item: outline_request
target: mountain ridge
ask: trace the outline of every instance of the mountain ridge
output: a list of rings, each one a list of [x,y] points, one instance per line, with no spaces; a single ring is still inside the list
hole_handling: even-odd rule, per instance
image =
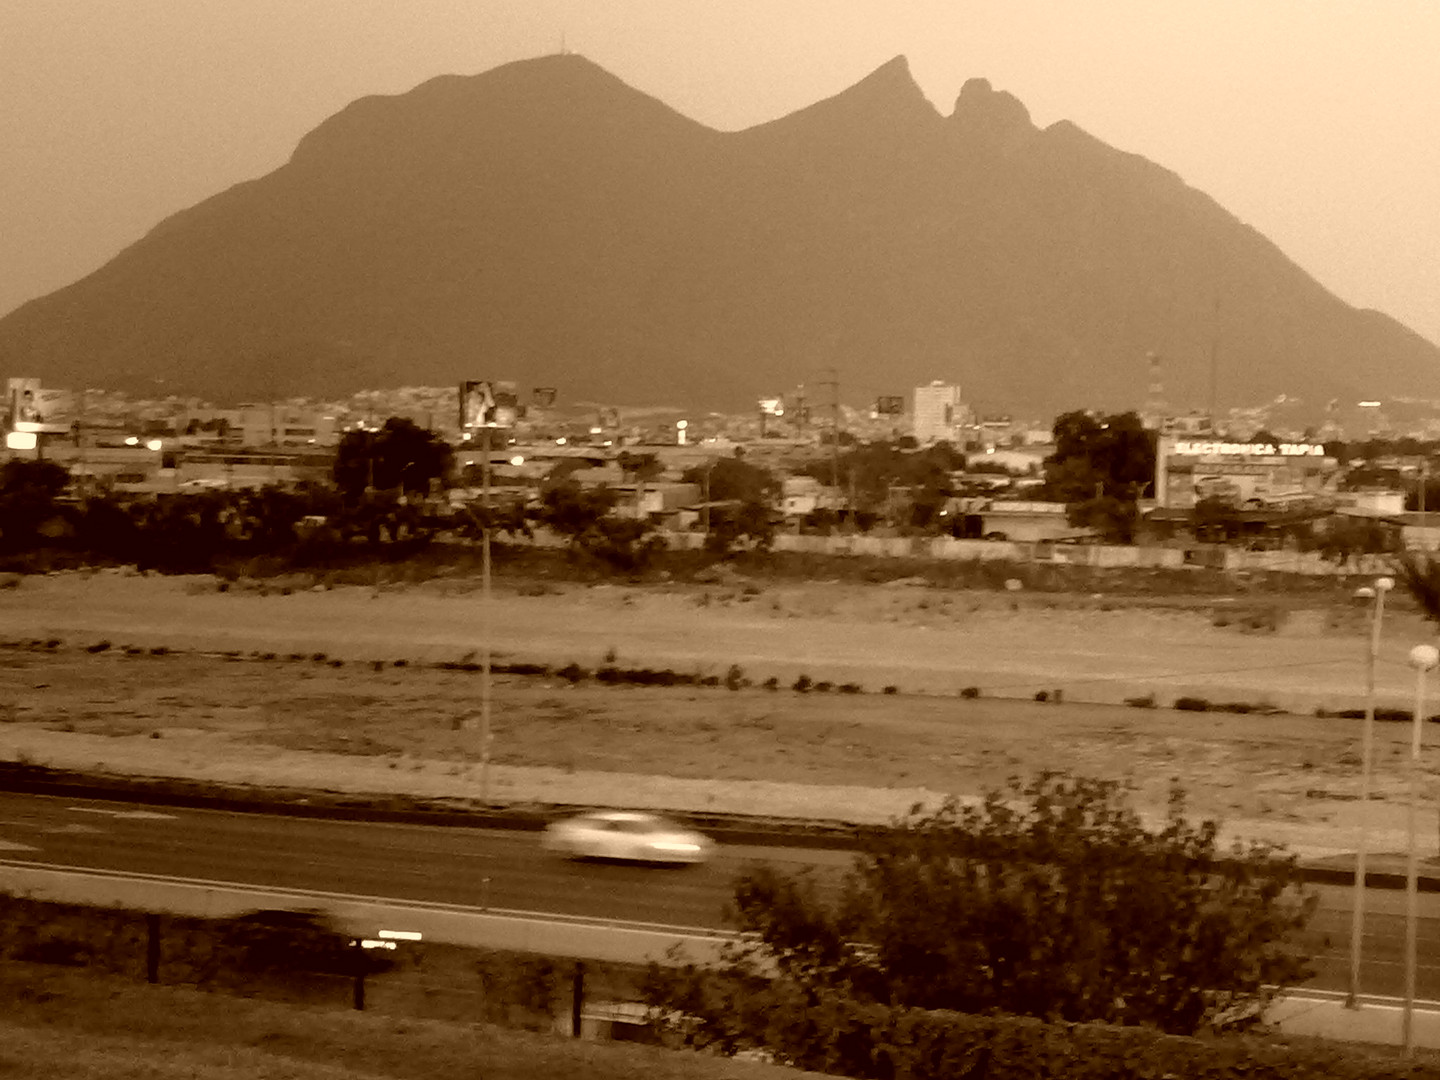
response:
[[[1021,100],[978,77],[964,82],[947,117],[920,92],[902,55],[839,93],[782,117],[729,133],[699,124],[584,58],[568,53],[508,64],[477,75],[439,75],[401,94],[358,98],[302,136],[286,164],[171,215],[96,272],[0,318],[0,368],[60,385],[165,386],[209,399],[340,395],[361,388],[493,378],[557,387],[570,400],[682,401],[693,407],[733,409],[831,373],[852,403],[939,379],[958,382],[981,409],[1041,416],[1072,407],[1139,407],[1147,395],[1149,352],[1161,354],[1172,408],[1204,406],[1213,355],[1223,404],[1303,392],[1309,401],[1400,392],[1435,373],[1440,349],[1388,316],[1346,306],[1261,234],[1164,166],[1112,147],[1065,119],[1037,129]]]

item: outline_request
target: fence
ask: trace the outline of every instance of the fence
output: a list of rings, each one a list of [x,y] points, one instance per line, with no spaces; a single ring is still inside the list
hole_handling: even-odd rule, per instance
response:
[[[645,970],[639,965],[576,960],[393,938],[364,941],[329,926],[321,912],[271,911],[221,920],[40,900],[0,893],[0,959],[87,968],[147,981],[263,998],[289,1004],[332,1005],[418,1019],[489,1023],[589,1037],[631,1037],[648,1030],[640,1009],[615,1005],[639,999]]]

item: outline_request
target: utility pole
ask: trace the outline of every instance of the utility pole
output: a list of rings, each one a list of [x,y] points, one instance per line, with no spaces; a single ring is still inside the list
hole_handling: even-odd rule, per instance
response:
[[[839,390],[838,370],[832,367],[825,370],[829,377],[821,381],[820,385],[829,387],[831,391],[831,488],[838,490],[839,485],[838,478]]]
[[[1218,293],[1214,299],[1212,317],[1212,329],[1210,349],[1209,390],[1209,415],[1212,433],[1218,430],[1216,421],[1217,411],[1217,383],[1218,361],[1220,300]]]
[[[482,628],[483,646],[480,731],[480,772],[479,790],[481,803],[489,803],[492,644],[491,537],[490,481],[491,475],[491,428],[488,423],[482,427],[482,500],[484,511],[482,535]]]

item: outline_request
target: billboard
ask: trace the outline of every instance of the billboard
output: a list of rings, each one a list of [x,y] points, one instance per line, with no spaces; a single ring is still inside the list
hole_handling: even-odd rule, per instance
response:
[[[553,387],[535,387],[532,392],[532,399],[534,404],[540,408],[547,408],[553,406],[557,396],[557,390]]]
[[[1332,493],[1339,474],[1336,459],[1326,457],[1321,443],[1251,443],[1178,440],[1168,436],[1161,439],[1157,451],[1156,497],[1160,505],[1169,509],[1191,509],[1202,500],[1215,499],[1239,508],[1264,508],[1288,505],[1297,500],[1312,499]]]
[[[38,433],[67,433],[71,431],[74,414],[72,395],[68,390],[42,387],[38,378],[9,378],[7,386],[6,406],[7,428],[11,431]]]
[[[904,397],[899,395],[883,395],[876,398],[875,411],[877,415],[901,415],[904,411]]]
[[[512,427],[519,415],[514,383],[468,380],[460,383],[459,390],[460,426],[462,430],[499,427],[504,428]]]

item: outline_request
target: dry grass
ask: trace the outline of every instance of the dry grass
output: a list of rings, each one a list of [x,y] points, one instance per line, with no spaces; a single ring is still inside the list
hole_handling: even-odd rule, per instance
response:
[[[488,1080],[550,1080],[573,1077],[589,1080],[627,1080],[642,1076],[656,1080],[761,1080],[808,1075],[792,1070],[638,1046],[593,1043],[492,1027],[386,1017],[340,1009],[279,1005],[170,987],[139,985],[120,978],[11,962],[0,969],[0,999],[7,1003],[0,1025],[0,1075],[17,1080],[130,1080],[361,1080],[429,1080],[434,1077],[483,1076]]]

